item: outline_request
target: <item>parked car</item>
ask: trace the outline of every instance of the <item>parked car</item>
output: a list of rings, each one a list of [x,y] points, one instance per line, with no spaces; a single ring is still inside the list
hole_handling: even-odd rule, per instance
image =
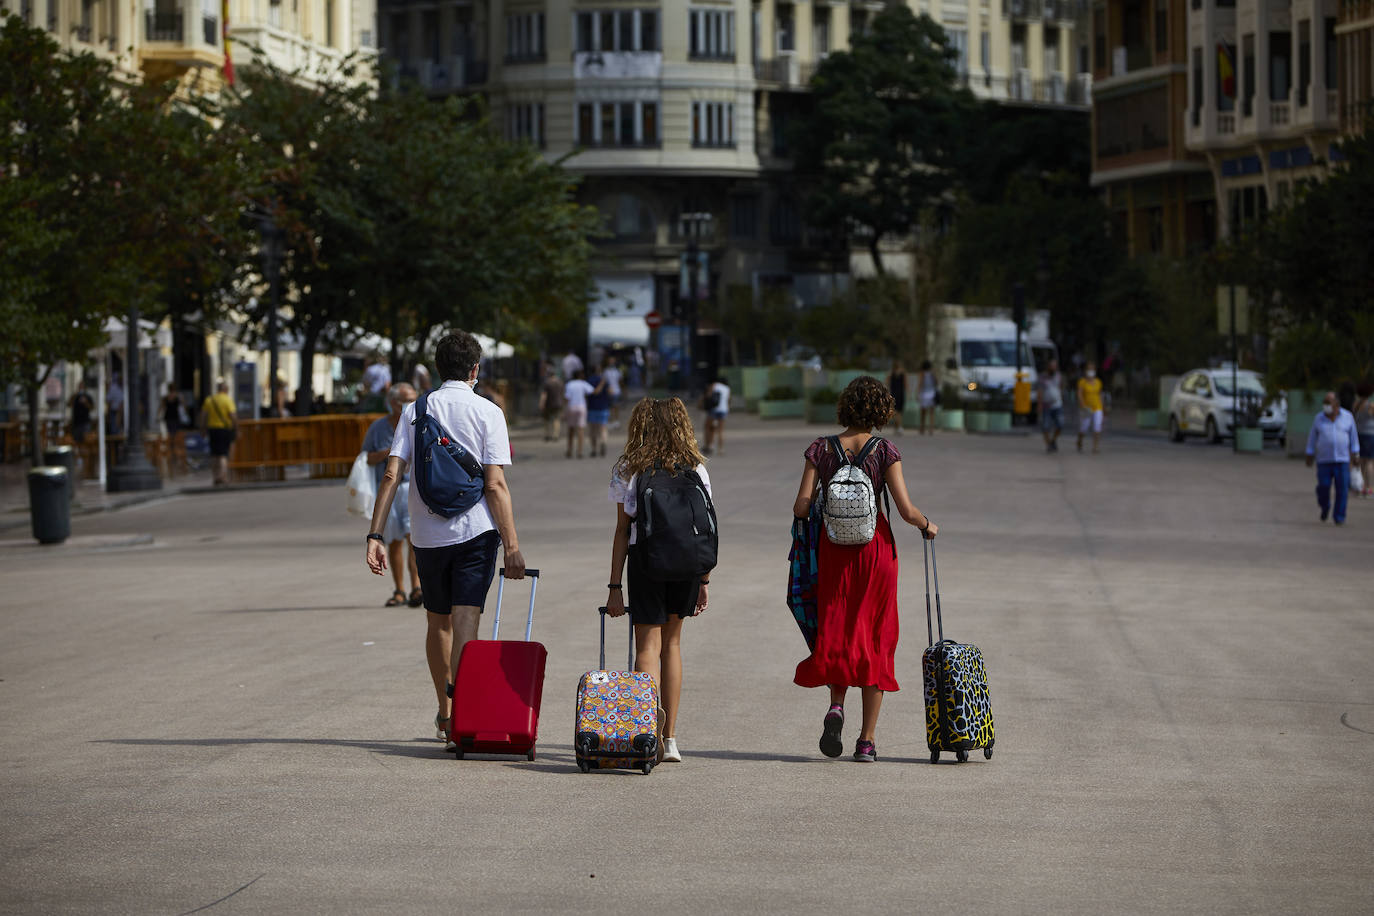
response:
[[[1277,439],[1282,444],[1286,437],[1286,399],[1282,394],[1270,400],[1265,393],[1262,375],[1250,370],[1236,370],[1237,395],[1233,398],[1232,385],[1232,369],[1228,364],[1214,369],[1196,369],[1183,374],[1173,392],[1169,407],[1169,436],[1172,441],[1181,442],[1188,435],[1200,435],[1214,443],[1232,435],[1236,422],[1233,412],[1233,404],[1238,402],[1242,421],[1247,411],[1254,411],[1254,418],[1266,439]]]

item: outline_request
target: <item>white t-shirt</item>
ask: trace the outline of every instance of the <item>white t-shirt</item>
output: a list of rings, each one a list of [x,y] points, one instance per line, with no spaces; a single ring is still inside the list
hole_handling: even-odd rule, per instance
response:
[[[617,367],[607,367],[602,374],[607,390],[612,397],[620,396],[621,391],[621,370]]]
[[[482,465],[511,465],[511,453],[507,426],[503,412],[490,401],[477,395],[465,381],[449,380],[430,393],[427,403],[427,414],[437,419],[446,434],[478,458]],[[448,546],[465,542],[497,528],[484,496],[468,511],[451,519],[434,514],[420,496],[418,488],[411,485],[408,499],[411,521],[411,542],[415,547],[428,548]],[[403,460],[409,467],[414,451],[416,401],[405,406],[396,428],[390,454]]]
[[[623,505],[627,516],[633,519],[637,512],[637,474],[631,476],[628,481],[623,480],[613,472],[608,491],[609,500],[613,503]],[[709,475],[704,465],[698,464],[694,470],[700,478],[708,496],[713,497]],[[635,528],[632,524],[630,531],[630,545],[637,541]]]
[[[716,406],[710,409],[714,413],[721,413],[728,414],[731,390],[728,385],[721,382],[716,382],[708,390],[708,395],[713,392],[719,392],[720,396]]]
[[[564,391],[566,408],[586,410],[587,405],[587,396],[596,389],[586,381],[581,379],[572,379],[566,383]]]

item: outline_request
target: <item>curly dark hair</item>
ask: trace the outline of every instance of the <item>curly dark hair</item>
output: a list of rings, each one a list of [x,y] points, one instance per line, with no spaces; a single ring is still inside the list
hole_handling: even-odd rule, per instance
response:
[[[457,380],[467,380],[472,369],[479,361],[482,355],[481,344],[470,334],[460,329],[445,335],[437,344],[435,359],[438,372],[442,381]]]
[[[837,406],[837,418],[839,423],[847,427],[871,429],[884,427],[895,411],[895,401],[885,385],[874,377],[866,375],[853,379],[840,394]]]

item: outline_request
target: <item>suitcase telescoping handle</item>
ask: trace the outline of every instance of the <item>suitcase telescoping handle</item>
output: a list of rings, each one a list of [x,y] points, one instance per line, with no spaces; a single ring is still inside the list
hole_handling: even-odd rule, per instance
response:
[[[599,608],[600,624],[600,641],[599,670],[606,670],[606,624],[607,608],[603,605]],[[629,628],[629,645],[627,665],[627,670],[634,670],[634,629],[632,619]],[[627,605],[626,610],[628,615],[629,609]]]
[[[934,574],[935,613],[939,631],[940,642],[944,642],[942,620],[938,582],[938,572],[935,560],[935,552],[933,541],[922,538],[923,550],[923,559],[925,566],[926,601],[928,632],[928,646],[936,644],[932,630],[931,613],[931,578]]]
[[[532,579],[529,608],[524,640],[528,642],[531,638],[535,597],[540,570],[527,568],[524,575]],[[500,568],[498,572],[498,591],[491,639],[496,641],[499,630],[501,608],[504,584],[504,568]]]

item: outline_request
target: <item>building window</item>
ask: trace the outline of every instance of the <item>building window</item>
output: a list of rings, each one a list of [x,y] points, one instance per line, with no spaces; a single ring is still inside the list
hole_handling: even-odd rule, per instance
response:
[[[715,102],[693,101],[692,106],[692,142],[695,147],[731,147],[735,146],[733,121],[734,117],[734,104],[726,102]]]
[[[777,7],[775,20],[776,36],[777,52],[792,52],[795,48],[795,43],[793,9],[790,5]]]
[[[758,213],[759,201],[757,196],[742,196],[731,199],[731,212],[730,235],[732,239],[749,240],[756,240],[758,233]]]
[[[1109,70],[1106,47],[1106,9],[1098,8],[1093,10],[1094,36],[1094,69],[1098,71],[1105,71]]]
[[[1097,101],[1097,155],[1100,159],[1165,148],[1168,144],[1169,130],[1169,100],[1166,88],[1156,88],[1119,97]]]
[[[1058,57],[1060,32],[1057,28],[1045,27],[1043,42],[1043,71],[1046,79],[1050,79],[1061,70]]]
[[[529,12],[506,15],[506,58],[507,62],[542,61],[545,57],[545,24],[543,12]]]
[[[734,26],[734,11],[696,8],[689,10],[689,30],[690,36],[689,57],[694,59],[734,60],[735,55]]]
[[[539,148],[544,147],[544,105],[540,103],[518,103],[506,105],[507,126],[506,139],[526,141]]]
[[[1162,55],[1167,53],[1169,45],[1168,26],[1168,0],[1155,0],[1154,26],[1155,36],[1155,49],[1158,54]]]
[[[980,34],[980,61],[982,69],[986,72],[990,72],[991,68],[991,37],[990,33],[985,31]]]
[[[580,11],[575,14],[575,48],[576,52],[613,51],[660,51],[659,37],[658,12],[651,9],[623,9],[611,11]]]
[[[1192,50],[1191,80],[1192,84],[1192,125],[1196,127],[1200,126],[1204,92],[1202,62],[1202,49],[1195,46]]]
[[[1324,18],[1325,51],[1325,89],[1332,90],[1337,89],[1337,44],[1335,30],[1337,20],[1333,17]]]
[[[1243,36],[1242,43],[1242,69],[1243,99],[1242,116],[1249,117],[1253,114],[1253,106],[1255,91],[1255,35],[1251,33]]]
[[[1269,36],[1270,56],[1269,83],[1270,101],[1288,101],[1291,85],[1291,32],[1271,32]]]
[[[1235,47],[1219,41],[1216,52],[1216,70],[1217,104],[1218,112],[1234,112],[1237,90],[1235,68]]]
[[[1298,103],[1300,107],[1307,107],[1311,80],[1311,21],[1304,19],[1299,22],[1298,77]]]
[[[948,45],[957,55],[955,63],[956,72],[962,75],[968,73],[967,31],[963,29],[946,29]]]
[[[828,54],[830,50],[830,7],[816,4],[813,11],[813,49],[818,58]]]
[[[616,102],[585,102],[578,105],[578,144],[588,147],[638,147],[658,145],[657,101],[620,101]]]

